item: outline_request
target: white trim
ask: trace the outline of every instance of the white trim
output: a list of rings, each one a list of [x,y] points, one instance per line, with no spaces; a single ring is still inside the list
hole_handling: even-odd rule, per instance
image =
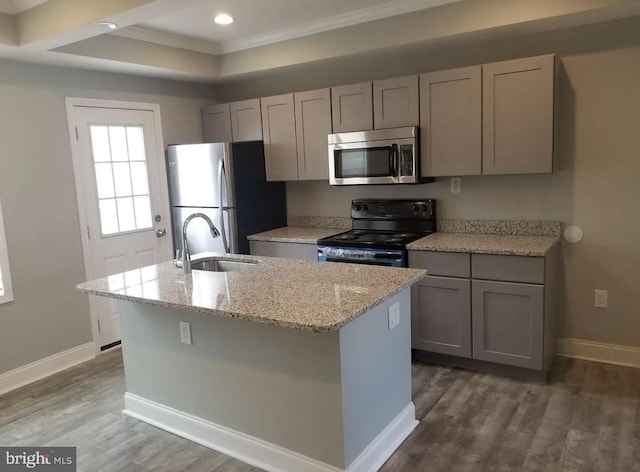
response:
[[[4,294],[0,296],[0,304],[7,303],[14,300],[11,274],[5,232],[1,201],[0,204],[0,277],[2,278],[3,290]]]
[[[454,3],[461,0],[396,0],[375,6],[330,17],[295,25],[291,27],[243,39],[220,42],[220,48],[225,54],[262,46],[278,42],[304,37],[337,29],[426,9],[450,3]]]
[[[0,395],[44,378],[94,358],[95,357],[94,342],[89,342],[59,353],[4,373],[0,375]]]
[[[234,40],[222,41],[214,41],[167,32],[144,26],[131,26],[114,31],[109,34],[152,43],[215,55],[226,54],[329,31],[341,28],[435,7],[461,0],[396,0],[391,2],[312,21],[286,27],[267,33]]]
[[[344,470],[246,434],[129,393],[125,393],[125,407],[124,414],[235,458],[250,465],[274,472],[339,472]],[[370,472],[379,469],[401,443],[408,436],[418,423],[415,419],[415,407],[411,402],[370,444],[348,468],[346,472]]]
[[[369,472],[379,470],[388,459],[416,427],[419,423],[415,418],[415,405],[411,401],[401,412],[365,449],[348,468],[346,472]]]
[[[161,197],[168,215],[170,215],[170,208],[168,190],[168,182],[164,160],[164,147],[160,109],[160,105],[153,103],[120,101],[71,97],[65,97],[70,145],[73,168],[76,198],[78,206],[79,228],[81,238],[86,279],[91,280],[96,278],[92,272],[90,244],[87,233],[84,229],[88,227],[87,208],[87,203],[83,195],[82,167],[81,158],[75,131],[77,124],[74,113],[74,107],[105,108],[127,110],[140,110],[152,112],[158,157],[158,168],[159,172]],[[93,343],[96,354],[100,354],[100,339],[94,298],[89,295],[89,303]]]
[[[186,36],[162,31],[152,28],[135,25],[132,25],[106,34],[108,34],[151,43],[214,55],[219,55],[223,52],[216,42]]]
[[[595,342],[569,338],[562,338],[558,340],[558,355],[573,358],[625,366],[640,368],[640,347],[627,346]]]

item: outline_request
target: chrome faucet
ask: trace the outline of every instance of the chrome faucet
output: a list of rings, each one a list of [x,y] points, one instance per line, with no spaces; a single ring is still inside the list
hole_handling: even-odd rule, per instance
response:
[[[183,248],[182,253],[182,266],[185,274],[191,273],[191,256],[188,248],[187,235],[187,227],[192,220],[199,217],[204,219],[208,223],[212,237],[215,238],[220,236],[220,233],[208,216],[202,213],[194,213],[187,217],[184,222],[182,230],[182,244]]]

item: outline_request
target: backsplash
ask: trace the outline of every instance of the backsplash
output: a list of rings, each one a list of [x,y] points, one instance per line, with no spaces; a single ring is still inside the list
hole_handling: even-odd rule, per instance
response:
[[[453,219],[442,219],[437,221],[437,228],[438,232],[453,233],[496,234],[542,236],[561,236],[562,223],[557,221],[513,220],[475,220]],[[295,227],[323,228],[351,229],[351,218],[343,217],[303,216],[289,215],[287,219],[288,226]]]
[[[513,220],[475,220],[453,219],[442,219],[437,221],[437,229],[439,232],[452,233],[495,234],[518,235],[545,236],[560,236],[562,229],[562,223],[558,221]]]
[[[294,227],[330,228],[347,229],[351,229],[352,225],[350,217],[335,217],[313,216],[303,216],[289,215],[287,218],[287,225]]]

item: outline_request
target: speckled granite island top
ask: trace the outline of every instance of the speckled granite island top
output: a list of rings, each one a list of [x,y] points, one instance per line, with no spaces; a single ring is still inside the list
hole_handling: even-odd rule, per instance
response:
[[[288,226],[248,236],[247,239],[251,241],[284,242],[311,244],[316,244],[318,239],[348,231],[346,229],[334,228],[322,228],[300,227],[294,227]]]
[[[497,235],[491,234],[479,234],[445,233],[437,232],[408,244],[406,249],[415,250],[472,253],[485,254],[544,257],[550,249],[559,241],[559,237],[547,236]]]
[[[377,266],[236,255],[211,254],[222,259],[258,261],[255,267],[245,271],[227,272],[211,272],[195,270],[188,276],[171,261],[80,284],[77,288],[80,292],[181,310],[200,312],[207,315],[235,318],[302,330],[323,332],[337,330],[384,300],[421,279],[427,273],[423,270],[403,269]]]

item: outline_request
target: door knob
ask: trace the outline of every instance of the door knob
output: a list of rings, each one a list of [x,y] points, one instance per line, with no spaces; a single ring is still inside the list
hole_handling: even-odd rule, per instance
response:
[[[158,238],[166,236],[166,229],[156,230],[156,233],[155,233]]]

